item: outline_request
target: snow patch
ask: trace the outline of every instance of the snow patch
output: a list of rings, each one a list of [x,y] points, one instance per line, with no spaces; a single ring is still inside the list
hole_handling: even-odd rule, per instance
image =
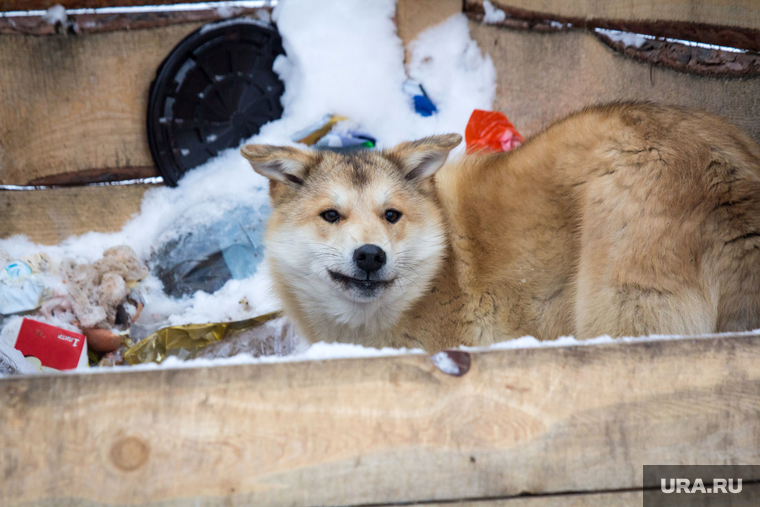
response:
[[[435,366],[440,369],[444,373],[450,375],[455,376],[459,375],[460,371],[459,367],[450,356],[446,351],[442,351],[435,354],[431,355],[431,359]]]
[[[483,22],[489,24],[493,24],[503,22],[506,18],[506,14],[503,10],[495,8],[490,1],[484,0],[483,5],[485,12]]]
[[[656,38],[655,37],[629,32],[607,29],[595,28],[596,32],[606,36],[616,42],[622,42],[626,46],[633,46],[637,48],[641,47],[647,40]]]
[[[42,14],[42,20],[52,25],[60,24],[65,25],[67,21],[67,16],[65,8],[61,4],[57,4],[46,10],[43,16]]]

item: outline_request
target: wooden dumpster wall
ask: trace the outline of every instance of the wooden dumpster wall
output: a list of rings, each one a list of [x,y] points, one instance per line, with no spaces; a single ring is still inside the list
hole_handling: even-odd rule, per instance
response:
[[[474,353],[472,370],[460,378],[445,376],[424,356],[90,375],[0,379],[0,505],[21,506],[146,504],[151,505],[383,504],[401,502],[478,507],[641,506],[641,466],[645,463],[754,463],[760,458],[758,336],[568,348]],[[118,179],[155,174],[147,152],[143,121],[148,86],[162,57],[197,25],[187,24],[138,31],[48,37],[0,36],[0,171],[0,184],[72,182],[78,179]],[[600,100],[642,97],[707,107],[730,117],[758,137],[757,79],[698,78],[630,61],[606,48],[585,32],[546,34],[513,31],[470,22],[473,37],[494,60],[499,78],[495,108],[504,111],[528,135],[566,112]],[[148,184],[119,187],[83,187],[21,192],[0,192],[0,237],[23,232],[37,242],[56,243],[73,233],[116,230],[136,211]],[[588,1],[522,3],[518,0],[509,5],[563,15],[639,20],[649,15],[690,22],[731,23],[756,29],[758,7],[751,1],[696,0],[616,3]],[[427,25],[459,10],[455,1],[398,0],[399,35],[407,43]],[[61,0],[0,0],[0,10],[47,7]],[[103,6],[102,0],[87,0],[87,6]],[[82,0],[70,0],[66,6],[81,6]]]
[[[425,355],[167,370],[12,378],[0,380],[0,506],[107,505],[353,505],[505,498],[527,493],[544,497],[473,505],[535,506],[558,505],[641,505],[642,464],[748,464],[760,461],[760,335],[471,353],[471,369],[459,378],[441,373]]]
[[[37,36],[12,35],[0,36],[0,124],[0,184],[25,185],[50,185],[95,178],[98,172],[104,181],[157,175],[147,144],[146,117],[149,87],[159,65],[175,45],[201,24],[184,24],[156,29],[93,34]]]
[[[659,20],[664,21],[709,24],[755,29],[760,29],[760,7],[756,0],[643,0],[621,1],[589,0],[491,0],[492,5],[541,13],[548,19],[567,18],[588,20],[647,21]],[[483,0],[464,0],[466,8],[483,4]]]
[[[492,56],[497,74],[497,89],[494,109],[504,112],[524,135],[533,135],[563,116],[588,105],[619,100],[645,100],[701,108],[726,117],[749,133],[756,142],[760,142],[760,77],[742,79],[701,77],[634,61],[610,49],[589,33],[581,31],[546,33],[505,29],[470,21],[471,37]]]

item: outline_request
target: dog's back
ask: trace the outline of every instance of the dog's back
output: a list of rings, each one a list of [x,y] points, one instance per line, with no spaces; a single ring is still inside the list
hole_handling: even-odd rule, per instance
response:
[[[750,139],[723,120],[701,112],[643,104],[616,104],[587,109],[555,124],[512,153],[467,157],[444,167],[435,177],[440,200],[449,224],[452,251],[447,269],[436,281],[453,300],[431,294],[418,305],[407,325],[430,339],[429,325],[419,325],[420,317],[435,312],[434,320],[453,313],[460,322],[450,331],[466,335],[460,342],[482,344],[527,334],[547,339],[567,334],[585,338],[600,335],[690,334],[760,328],[760,150]],[[434,311],[431,301],[453,301]]]

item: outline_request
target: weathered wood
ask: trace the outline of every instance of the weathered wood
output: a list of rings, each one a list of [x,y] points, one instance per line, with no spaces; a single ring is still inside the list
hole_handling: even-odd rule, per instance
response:
[[[68,9],[95,8],[129,6],[161,5],[204,2],[209,0],[119,0],[115,1],[109,0],[0,0],[0,11],[23,11],[47,9],[59,4]]]
[[[132,215],[140,210],[140,205],[143,193],[154,185],[137,184],[120,186],[94,186],[22,191],[0,191],[0,238],[6,238],[18,234],[24,234],[33,242],[45,244],[56,244],[72,235],[80,235],[90,231],[107,232],[119,230]]]
[[[615,492],[594,493],[586,494],[568,494],[527,497],[515,497],[511,498],[456,502],[454,507],[641,507],[644,499],[642,491],[636,491],[624,492]],[[681,506],[690,507],[698,505],[702,507],[757,507],[757,499],[760,494],[760,484],[754,483],[745,483],[741,495],[732,496],[730,500],[725,497],[710,495],[705,495],[701,498],[693,496],[686,498],[684,494],[672,499],[671,507]],[[411,506],[416,507],[430,506],[437,507],[451,506],[451,503],[427,503]]]
[[[622,2],[595,0],[492,0],[492,4],[510,9],[518,9],[523,11],[541,14],[545,19],[567,19],[582,24],[583,20],[654,21],[682,22],[694,24],[705,24],[738,27],[760,30],[760,4],[754,0],[733,0],[729,2],[724,0],[634,0]],[[465,0],[465,9],[470,10],[482,6],[484,0]]]
[[[0,136],[0,183],[22,185],[55,175],[108,168],[117,173],[119,168],[152,167],[153,163],[148,147],[145,121],[149,86],[160,63],[177,43],[200,25],[187,24],[149,30],[113,32],[83,36],[0,36]]]
[[[9,506],[132,504],[155,505],[346,505],[506,497],[518,495],[641,489],[644,463],[690,464],[751,463],[760,460],[760,342],[757,335],[726,337],[471,353],[471,369],[461,377],[446,376],[425,355],[112,373],[104,375],[67,375],[0,379],[0,465],[0,505]]]
[[[623,18],[598,18],[586,13],[561,11],[543,12],[525,9],[522,2],[496,3],[495,7],[504,11],[505,17],[501,21],[491,20],[493,24],[510,28],[547,32],[553,32],[574,29],[594,30],[598,28],[610,29],[639,34],[648,34],[664,40],[662,42],[670,44],[667,40],[684,40],[749,50],[756,52],[760,50],[760,28],[715,24],[714,20],[709,23],[700,21],[700,9],[684,10],[686,6],[681,6],[686,20],[652,17],[639,17],[623,8]],[[485,10],[481,0],[465,1],[465,13],[472,19],[483,22]],[[704,59],[706,64],[714,64],[712,54],[718,54],[701,48],[690,55],[692,59]],[[737,57],[737,52],[729,52],[724,58]],[[749,54],[740,56],[745,59],[752,59],[755,55]],[[755,6],[754,9],[760,12],[760,6]],[[698,0],[696,7],[703,6]],[[687,55],[679,55],[680,60]]]
[[[644,100],[702,108],[726,117],[749,133],[755,141],[760,142],[760,77],[742,79],[710,78],[689,75],[658,67],[649,66],[612,51],[590,34],[578,31],[550,33],[517,31],[485,25],[470,21],[471,35],[483,50],[491,55],[497,71],[497,89],[494,109],[504,112],[523,135],[532,135],[554,121],[587,105],[618,100]]]
[[[538,496],[532,497],[515,497],[500,499],[465,501],[455,503],[454,507],[641,507],[643,499],[642,491],[626,491],[617,492]],[[452,503],[426,503],[413,505],[409,507],[421,507],[425,506],[438,507],[450,506]]]
[[[272,8],[241,8],[237,7],[226,11],[215,9],[204,9],[173,11],[117,12],[90,12],[69,14],[65,23],[52,24],[45,20],[43,15],[34,15],[7,17],[0,16],[0,34],[31,35],[50,35],[58,33],[73,33],[78,35],[121,30],[131,30],[153,28],[186,23],[210,22],[227,19],[230,13],[236,16],[259,16],[262,11],[271,12]]]
[[[463,8],[462,0],[398,0],[396,6],[396,21],[398,34],[406,47],[422,32],[428,28],[436,25],[453,15],[462,12]]]

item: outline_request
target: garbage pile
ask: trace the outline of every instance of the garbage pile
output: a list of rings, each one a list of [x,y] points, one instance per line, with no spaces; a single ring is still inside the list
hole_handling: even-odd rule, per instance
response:
[[[131,365],[150,362],[159,363],[171,355],[181,359],[225,357],[244,352],[254,355],[287,355],[299,346],[299,340],[292,326],[277,312],[242,321],[164,327],[146,333],[146,323],[137,322],[147,302],[143,282],[151,273],[147,265],[139,261],[134,251],[129,246],[121,245],[106,250],[101,259],[93,263],[78,263],[71,259],[65,259],[57,266],[46,254],[36,254],[16,260],[0,249],[0,259],[5,263],[0,274],[0,310],[3,328],[0,337],[0,374],[12,374],[70,370],[98,366]],[[219,253],[227,250],[230,265],[245,263],[245,256],[253,250],[234,242],[234,237],[232,243],[206,256],[220,259],[216,269],[221,271],[225,257]],[[256,264],[241,273],[226,265],[227,280],[236,274],[245,278]],[[185,256],[198,258],[198,248],[184,250]],[[180,280],[182,287],[189,291],[192,281]],[[177,285],[168,285],[170,291],[176,291]],[[166,264],[156,262],[155,266],[166,268]],[[213,262],[206,262],[206,268],[215,266]],[[208,288],[201,283],[196,290]],[[255,243],[248,236],[248,246]],[[243,251],[235,255],[228,251]]]

